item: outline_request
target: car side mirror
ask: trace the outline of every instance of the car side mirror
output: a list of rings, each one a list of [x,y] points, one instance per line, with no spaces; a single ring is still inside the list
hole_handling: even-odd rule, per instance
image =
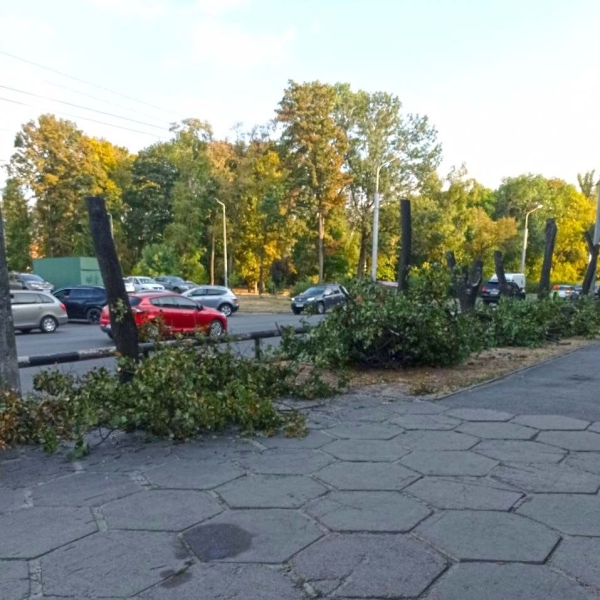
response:
[[[202,311],[204,308],[204,306],[202,304],[198,303],[197,305],[197,309],[198,311]]]

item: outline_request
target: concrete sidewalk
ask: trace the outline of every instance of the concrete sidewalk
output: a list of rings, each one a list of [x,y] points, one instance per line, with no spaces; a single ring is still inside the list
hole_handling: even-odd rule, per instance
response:
[[[146,600],[295,600],[315,598],[425,598],[436,600],[600,600],[600,414],[589,379],[561,381],[570,375],[597,378],[598,345],[505,380],[437,403],[406,399],[390,388],[372,389],[371,394],[347,396],[307,409],[311,432],[305,439],[214,437],[180,445],[164,443],[146,444],[126,434],[99,447],[86,459],[70,464],[63,455],[45,456],[37,449],[18,449],[0,455],[0,599],[49,598],[138,598]],[[517,392],[522,410],[507,407]],[[557,389],[565,393],[561,404]]]

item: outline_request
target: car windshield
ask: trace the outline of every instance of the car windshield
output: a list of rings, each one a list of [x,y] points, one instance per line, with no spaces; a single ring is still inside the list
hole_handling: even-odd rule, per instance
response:
[[[490,281],[485,284],[485,287],[489,289],[493,289],[499,287],[499,283],[497,282]]]
[[[144,284],[155,283],[153,279],[146,277],[139,277],[138,279],[140,283]]]
[[[314,296],[319,295],[324,293],[325,289],[326,288],[321,286],[317,286],[315,287],[311,287],[304,292],[303,295],[308,296]]]
[[[25,281],[29,281],[44,282],[43,278],[37,275],[31,274],[24,274],[20,277]]]

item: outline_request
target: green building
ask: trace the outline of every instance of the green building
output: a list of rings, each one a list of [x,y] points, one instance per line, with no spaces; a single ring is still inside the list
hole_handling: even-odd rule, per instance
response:
[[[97,259],[94,257],[60,257],[58,258],[49,258],[33,259],[33,272],[54,285],[56,290],[66,287],[78,285],[85,285],[102,286],[103,282]]]

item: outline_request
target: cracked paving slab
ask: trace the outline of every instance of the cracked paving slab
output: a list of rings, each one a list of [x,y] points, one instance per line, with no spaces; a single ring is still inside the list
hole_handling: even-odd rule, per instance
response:
[[[337,440],[325,448],[324,451],[331,455],[344,461],[357,462],[394,462],[409,453],[410,449],[403,447],[395,440],[362,440],[359,444],[354,440]]]
[[[397,464],[375,463],[362,463],[341,462],[327,466],[315,475],[317,478],[339,490],[352,491],[398,491],[420,478],[420,474],[416,472]]]
[[[406,535],[395,534],[366,535],[368,534],[340,535],[333,534],[326,537],[297,555],[292,561],[292,567],[302,579],[309,582],[318,592],[327,593],[335,590],[332,597],[364,598],[415,597],[422,593],[430,584],[446,567],[445,559],[432,552],[425,544]]]
[[[29,571],[27,562],[21,561],[0,561],[0,597],[3,600],[25,600],[29,595]]]
[[[564,464],[557,465],[539,464],[500,466],[492,472],[491,477],[525,491],[539,493],[571,493],[596,494],[600,488],[600,476],[584,472]]]

